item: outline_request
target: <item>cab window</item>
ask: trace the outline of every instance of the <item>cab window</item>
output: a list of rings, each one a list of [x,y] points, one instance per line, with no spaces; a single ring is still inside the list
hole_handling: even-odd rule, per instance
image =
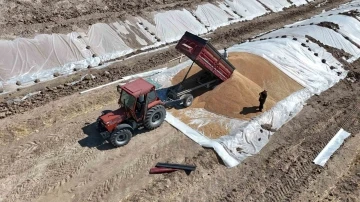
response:
[[[156,93],[154,89],[153,91],[149,92],[147,96],[147,100],[149,104],[150,103],[156,100],[157,96],[156,97]]]

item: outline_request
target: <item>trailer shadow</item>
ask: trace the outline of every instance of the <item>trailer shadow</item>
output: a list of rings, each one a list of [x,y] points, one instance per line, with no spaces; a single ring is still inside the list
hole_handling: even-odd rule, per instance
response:
[[[83,127],[82,129],[84,134],[87,135],[86,137],[78,141],[78,142],[81,147],[96,148],[101,151],[102,151],[114,149],[116,148],[110,143],[106,140],[104,140],[97,130],[96,126],[96,122],[94,122]],[[133,134],[133,138],[138,135],[142,133],[144,133],[147,131],[144,129],[140,129],[142,130],[135,130],[137,131]]]
[[[163,88],[157,89],[157,93],[160,99],[163,100],[167,100],[167,93],[170,88],[176,87],[181,83],[183,90],[184,89],[192,89],[195,87],[201,85],[197,82],[197,78],[201,77],[204,73],[206,71],[202,70],[198,72],[192,75],[191,75],[182,82],[182,84],[181,81],[178,83],[168,88]],[[201,88],[196,89],[189,92],[194,98],[194,99],[201,96],[206,93],[210,91],[211,89],[205,87],[201,87]],[[185,108],[180,104],[180,103],[172,106],[169,108],[175,108],[173,109],[180,110]]]
[[[259,107],[257,106],[254,106],[250,107],[244,107],[242,111],[241,110],[240,114],[245,115],[252,113],[256,113],[260,111],[258,109]]]

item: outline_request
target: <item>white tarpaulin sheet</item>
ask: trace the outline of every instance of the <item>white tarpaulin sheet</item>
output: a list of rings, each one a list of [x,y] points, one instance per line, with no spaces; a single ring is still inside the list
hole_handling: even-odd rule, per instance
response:
[[[195,14],[205,26],[209,28],[209,30],[214,30],[222,26],[229,25],[231,20],[233,20],[237,18],[241,18],[239,16],[231,15],[227,13],[222,9],[210,3],[205,3],[207,4],[199,5],[196,10]]]
[[[153,33],[160,38],[163,42],[170,43],[180,39],[186,31],[190,32],[197,35],[206,33],[207,31],[204,25],[197,21],[195,17],[191,13],[185,9],[180,10],[175,10],[158,13],[154,14],[154,18],[155,26],[145,20],[141,21],[144,25],[149,31]]]
[[[118,34],[117,34],[115,30],[111,28],[108,24],[103,23],[99,23],[91,26],[91,27],[88,33],[84,38],[87,43],[92,51],[103,61],[105,61],[120,57],[132,52],[134,52],[132,48],[128,47]]]
[[[258,38],[266,38],[286,35],[290,37],[290,36],[297,37],[303,37],[306,35],[308,35],[318,40],[322,43],[329,46],[340,49],[341,50],[342,49],[346,52],[352,55],[351,61],[355,60],[360,57],[360,49],[358,48],[349,41],[345,39],[342,35],[330,29],[323,27],[322,27],[315,25],[308,25],[304,26],[289,28],[285,28],[274,31],[268,34],[266,34]]]
[[[278,12],[283,10],[283,9],[291,6],[291,4],[286,0],[258,0],[274,12]]]
[[[286,26],[286,27],[302,25],[308,25],[312,23],[314,24],[318,24],[322,22],[332,22],[340,26],[338,32],[348,37],[357,44],[359,44],[360,46],[360,21],[352,17],[343,15],[330,15],[332,16],[317,17],[309,19],[296,23],[295,24]]]
[[[337,133],[330,141],[325,147],[319,154],[315,159],[313,162],[318,165],[323,166],[325,166],[326,163],[335,152],[336,150],[340,148],[346,138],[348,138],[351,134],[347,132],[341,128]]]
[[[307,0],[291,0],[291,2],[297,6],[304,5],[304,4],[308,4]]]
[[[78,34],[76,33],[72,33],[67,35],[58,34],[48,35],[39,35],[32,39],[19,38],[12,41],[8,41],[4,40],[0,41],[0,52],[1,56],[0,61],[0,80],[5,84],[10,83],[14,83],[17,81],[24,83],[33,81],[38,78],[40,79],[50,77],[56,72],[63,73],[71,72],[74,67],[85,68],[91,63],[92,53],[86,49],[86,45],[81,43],[77,38]]]
[[[133,23],[128,20],[123,21],[125,22],[119,21],[110,24],[111,27],[117,32],[127,45],[128,46],[134,48],[140,48],[154,44],[156,41],[153,36],[152,38],[151,38],[144,34],[139,28],[136,23]]]
[[[256,17],[261,16],[269,12],[270,11],[267,11],[265,7],[260,4],[257,0],[245,0],[247,1],[241,0],[227,0],[225,1],[233,11],[235,11],[244,18],[248,20],[252,19]]]
[[[261,41],[249,42],[229,48],[228,51],[245,52],[252,53],[263,57],[273,64],[290,77],[305,87],[309,89],[314,93],[319,93],[325,90],[330,86],[334,85],[340,79],[344,77],[345,71],[341,69],[334,71],[330,69],[330,65],[334,66],[338,66],[339,62],[329,54],[325,57],[331,58],[334,64],[325,64],[321,62],[322,58],[316,57],[308,48],[304,47],[297,41],[285,38],[278,39],[272,39]],[[341,77],[337,76],[337,72],[342,72]]]
[[[206,137],[182,122],[170,114],[172,113],[167,113],[166,119],[165,120],[170,124],[177,128],[188,137],[199,144],[204,147],[211,148],[213,148],[215,151],[220,157],[220,158],[224,160],[225,165],[229,167],[233,167],[239,164],[239,162],[229,154],[221,144]]]

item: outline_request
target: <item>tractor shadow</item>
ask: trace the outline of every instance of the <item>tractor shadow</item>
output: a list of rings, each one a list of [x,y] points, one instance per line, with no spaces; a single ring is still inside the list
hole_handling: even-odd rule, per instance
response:
[[[244,107],[242,111],[241,110],[240,114],[245,115],[253,113],[255,113],[259,112],[258,108],[259,108],[258,106],[255,106],[251,107]]]
[[[117,148],[110,143],[106,140],[105,141],[97,130],[96,126],[96,122],[84,126],[83,129],[82,127],[83,133],[87,135],[86,137],[78,141],[78,142],[81,147],[96,148],[101,151],[104,151],[113,149]],[[134,132],[132,139],[133,138],[140,134],[147,132],[147,130],[145,129],[141,129],[139,130],[135,130],[135,134]]]

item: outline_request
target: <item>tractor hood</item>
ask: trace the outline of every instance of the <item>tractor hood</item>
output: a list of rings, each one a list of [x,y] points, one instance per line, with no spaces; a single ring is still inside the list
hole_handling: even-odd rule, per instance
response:
[[[112,125],[116,124],[116,125],[124,121],[127,117],[125,108],[122,107],[117,110],[110,112],[100,117],[100,118],[106,126],[107,125]]]

